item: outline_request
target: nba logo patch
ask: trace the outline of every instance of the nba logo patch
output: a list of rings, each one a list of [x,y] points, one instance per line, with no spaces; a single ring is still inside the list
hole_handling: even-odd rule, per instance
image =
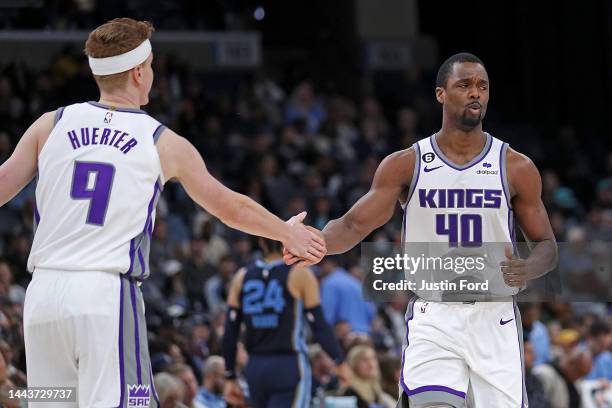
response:
[[[150,385],[128,385],[128,408],[137,407],[149,407],[150,399]]]
[[[112,119],[113,113],[109,111],[110,112],[107,112],[104,119],[104,123],[108,124],[110,123]]]

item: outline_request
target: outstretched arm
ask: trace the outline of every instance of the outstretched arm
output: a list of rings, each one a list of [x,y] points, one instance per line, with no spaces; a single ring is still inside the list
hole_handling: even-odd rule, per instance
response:
[[[509,286],[522,287],[527,280],[534,279],[542,276],[554,268],[557,263],[557,245],[547,213],[541,198],[542,185],[540,175],[536,167],[528,157],[508,148],[507,157],[508,180],[512,199],[512,205],[520,226],[525,236],[533,245],[531,253],[527,259],[520,259],[512,258],[502,263],[502,271],[506,282]],[[506,257],[511,258],[512,253],[508,253]]]
[[[167,180],[175,178],[183,185],[191,198],[197,203],[213,215],[229,226],[251,234],[264,237],[282,242],[291,253],[311,260],[323,255],[325,251],[324,243],[320,236],[313,232],[307,230],[302,224],[288,225],[253,200],[246,196],[233,191],[222,184],[209,173],[201,156],[192,144],[169,129],[165,129],[157,143],[164,176]]]
[[[346,252],[356,245],[375,229],[387,223],[391,218],[402,191],[408,189],[412,178],[416,156],[414,149],[410,148],[402,151],[396,152],[386,157],[379,166],[375,174],[370,190],[342,217],[329,222],[322,231],[324,236],[329,254],[336,254]]]
[[[26,131],[20,140],[11,156],[0,166],[0,206],[4,205],[23,189],[36,175],[37,169],[38,154],[44,142],[53,128],[54,120],[54,112],[49,112],[44,114],[31,125]]]

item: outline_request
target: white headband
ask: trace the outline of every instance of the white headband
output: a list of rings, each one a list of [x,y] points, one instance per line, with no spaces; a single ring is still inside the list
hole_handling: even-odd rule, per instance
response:
[[[148,57],[152,50],[150,41],[147,39],[138,46],[130,51],[119,55],[103,58],[97,58],[89,57],[89,64],[93,74],[96,75],[109,75],[127,71],[144,62]]]

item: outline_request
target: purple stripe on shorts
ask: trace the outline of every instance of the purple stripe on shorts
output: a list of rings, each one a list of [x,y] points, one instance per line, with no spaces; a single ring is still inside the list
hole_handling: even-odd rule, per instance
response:
[[[142,382],[140,356],[139,332],[138,317],[136,301],[136,286],[134,282],[130,282],[130,294],[133,313],[134,319],[135,343],[135,355],[137,372],[137,376],[138,384],[142,384]]]
[[[134,239],[130,240],[130,248],[129,252],[130,262],[129,268],[127,272],[127,275],[131,274],[131,273],[133,269],[135,253],[134,243]]]
[[[145,272],[145,264],[144,259],[141,248],[139,246],[138,251],[138,257],[141,268],[141,272],[140,277],[144,276]]]
[[[120,305],[119,328],[119,338],[118,342],[119,348],[119,356],[120,368],[119,366],[120,374],[120,384],[121,388],[120,393],[120,399],[119,403],[118,408],[122,407],[123,403],[125,386],[124,367],[124,362],[123,339],[123,283],[124,279],[119,275],[120,283]]]
[[[521,393],[522,395],[521,408],[525,407],[524,406],[524,400],[526,391],[525,386],[525,380],[524,357],[524,353],[521,349],[521,343],[523,340],[519,335],[519,330],[518,323],[519,319],[517,319],[517,310],[518,306],[516,304],[516,295],[513,298],[513,310],[514,318],[517,329],[517,336],[519,349],[519,353],[521,358],[521,364],[522,384],[521,389],[522,387]],[[519,315],[520,317],[520,310]]]
[[[149,368],[150,383],[153,391],[153,396],[158,405],[158,408],[162,407],[161,406],[158,395],[156,391],[153,379],[152,368],[150,363]]]
[[[409,334],[409,322],[414,316],[414,304],[416,301],[416,297],[414,300],[409,303],[410,311],[410,316],[406,321],[406,347],[403,351],[402,356],[400,376],[400,382],[402,386],[406,390],[408,390],[407,386],[405,386],[404,371],[404,360],[407,348],[408,348],[409,342],[408,336]]]
[[[402,354],[402,358],[400,376],[400,383],[405,393],[409,396],[429,391],[440,391],[449,393],[457,396],[463,398],[466,396],[465,392],[458,391],[451,388],[439,385],[429,385],[418,387],[412,390],[410,390],[406,384],[404,376],[404,360],[407,349],[409,345],[409,322],[414,316],[414,305],[417,299],[409,304],[410,310],[410,317],[406,321],[406,341],[407,343],[406,348]]]
[[[465,392],[458,391],[448,387],[437,385],[427,385],[416,388],[412,390],[407,391],[408,396],[426,392],[436,391],[449,393],[457,396],[463,398],[467,397]]]

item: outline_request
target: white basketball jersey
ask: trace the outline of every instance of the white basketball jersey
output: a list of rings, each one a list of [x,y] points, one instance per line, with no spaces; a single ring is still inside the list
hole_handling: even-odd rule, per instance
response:
[[[504,285],[500,271],[499,262],[505,259],[503,250],[505,245],[492,243],[506,243],[512,246],[514,241],[514,220],[506,175],[506,158],[507,144],[485,133],[486,141],[483,150],[472,160],[464,165],[458,165],[450,161],[436,144],[435,134],[414,144],[417,159],[407,201],[404,205],[403,241],[409,247],[411,243],[435,243],[429,246],[430,253],[443,251],[446,243],[446,254],[471,255],[487,252],[486,279],[492,278],[490,292],[497,296],[506,296],[516,294],[517,290]]]
[[[141,110],[109,107],[95,102],[87,102],[68,106],[57,110],[55,125],[39,156],[35,216],[37,226],[27,268],[32,272],[37,268],[68,270],[106,271],[126,274],[142,280],[149,274],[148,265],[149,247],[155,216],[155,205],[163,186],[161,166],[155,142],[165,127]]]

